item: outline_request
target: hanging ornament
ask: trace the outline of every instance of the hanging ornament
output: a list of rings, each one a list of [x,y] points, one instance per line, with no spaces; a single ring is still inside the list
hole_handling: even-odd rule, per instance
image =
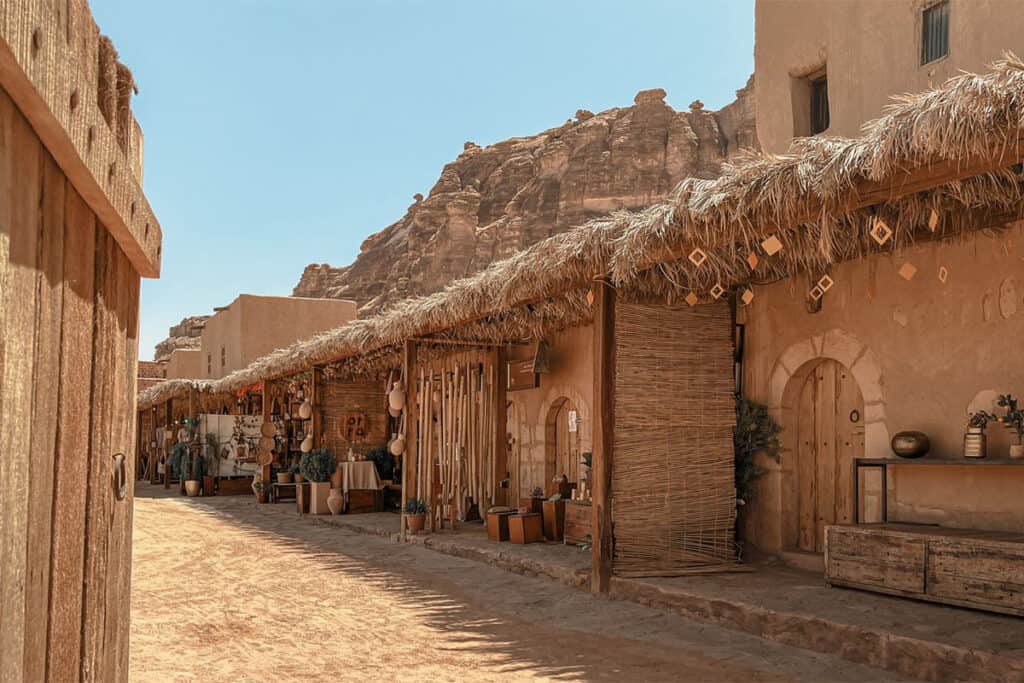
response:
[[[716,299],[720,298],[725,292],[725,290],[720,283],[716,283],[710,291],[711,296]]]
[[[312,434],[308,434],[303,440],[300,445],[300,450],[304,453],[308,453],[312,451],[313,445]]]
[[[741,297],[742,302],[746,305],[750,304],[754,298],[754,294],[752,289],[746,288]]]
[[[391,417],[396,418],[400,416],[402,411],[401,410],[397,410],[389,406],[388,408],[388,412]]]
[[[820,289],[822,294],[826,293],[832,288],[834,284],[834,280],[830,276],[826,274],[821,277],[817,282],[817,285]]]
[[[757,255],[751,251],[747,258],[747,262],[751,270],[755,270],[759,262]]]
[[[817,301],[823,297],[825,292],[822,289],[820,285],[815,285],[808,293],[808,295],[812,300]]]
[[[783,244],[774,233],[760,243],[762,248],[768,256],[772,256],[782,250]]]
[[[688,305],[693,306],[697,304],[699,300],[695,293],[691,291],[684,299]]]
[[[916,273],[918,268],[909,262],[905,262],[898,271],[898,274],[904,279],[908,281],[912,280]]]
[[[310,419],[312,415],[312,406],[309,400],[305,399],[299,408],[299,417],[304,420]]]
[[[870,232],[871,237],[875,240],[878,245],[883,245],[893,236],[893,230],[889,227],[885,221],[880,218],[875,218],[874,225]]]
[[[699,268],[707,259],[707,254],[703,250],[698,247],[693,250],[689,255],[688,258],[693,264]]]
[[[403,454],[405,449],[405,442],[403,437],[399,436],[393,440],[389,446],[389,449],[392,455],[399,456]]]
[[[940,266],[938,273],[938,278],[941,283],[945,284],[947,281],[949,275],[948,270],[945,266]]]
[[[593,289],[587,291],[586,299],[589,306],[593,306],[594,301],[595,297]]]
[[[939,216],[937,212],[932,208],[927,224],[930,231],[933,232],[936,230],[939,220]]]

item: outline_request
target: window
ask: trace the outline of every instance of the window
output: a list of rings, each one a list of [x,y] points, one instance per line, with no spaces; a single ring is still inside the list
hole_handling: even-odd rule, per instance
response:
[[[221,349],[221,368],[224,368],[226,365],[226,350],[224,346],[222,346]]]
[[[212,354],[208,354],[207,359],[207,374],[208,376],[212,375]]]
[[[815,135],[823,132],[829,128],[829,110],[827,77],[823,75],[810,80],[810,134]]]
[[[924,65],[948,55],[949,49],[949,0],[944,0],[923,10],[922,19],[921,64]]]

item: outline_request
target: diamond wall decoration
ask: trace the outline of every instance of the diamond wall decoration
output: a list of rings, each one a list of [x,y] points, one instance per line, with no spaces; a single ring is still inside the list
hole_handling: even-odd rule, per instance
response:
[[[892,230],[881,218],[876,218],[874,225],[870,233],[872,237],[878,245],[883,245],[890,239],[893,234]]]
[[[710,290],[710,294],[716,299],[720,298],[724,294],[725,290],[719,283],[716,283],[712,289]]]
[[[945,266],[940,266],[938,273],[938,278],[941,283],[945,284],[947,280],[949,275],[948,270]]]
[[[699,299],[692,290],[684,299],[688,305],[693,306],[697,304]]]
[[[917,271],[917,267],[909,262],[905,262],[898,271],[898,274],[903,278],[908,281],[912,280],[915,275]]]
[[[595,297],[593,289],[589,289],[586,297],[588,305],[593,306],[594,301]]]
[[[932,208],[928,221],[928,227],[931,232],[935,231],[937,227],[939,219],[938,213]]]
[[[817,285],[821,290],[823,294],[831,289],[834,284],[834,281],[828,274],[824,275],[818,280]]]
[[[754,297],[754,294],[751,288],[746,288],[744,292],[741,297],[742,302],[746,305],[750,304]]]
[[[747,262],[751,270],[755,270],[759,262],[759,260],[756,254],[752,252],[747,256]]]
[[[820,286],[816,285],[808,293],[811,298],[816,301],[821,299],[825,295]]]
[[[707,255],[700,247],[696,248],[690,253],[688,258],[695,266],[700,267],[707,259]]]
[[[766,254],[770,256],[774,255],[783,249],[783,245],[776,235],[774,234],[762,241],[761,245]]]

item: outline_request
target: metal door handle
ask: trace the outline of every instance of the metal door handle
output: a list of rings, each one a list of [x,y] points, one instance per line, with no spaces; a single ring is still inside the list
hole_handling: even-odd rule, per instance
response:
[[[124,453],[117,453],[112,456],[112,466],[111,479],[115,497],[117,501],[123,500],[126,496],[127,481],[126,476],[126,459]]]

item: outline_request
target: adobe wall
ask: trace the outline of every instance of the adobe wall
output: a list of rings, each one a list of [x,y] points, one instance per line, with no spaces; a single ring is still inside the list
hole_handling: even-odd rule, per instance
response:
[[[509,459],[510,467],[518,461],[518,477],[513,473],[513,486],[518,481],[518,491],[512,490],[512,500],[528,496],[531,489],[538,486],[546,489],[545,474],[545,425],[550,408],[561,397],[568,397],[581,420],[578,429],[579,447],[580,453],[592,450],[593,337],[591,325],[548,335],[547,339],[550,345],[550,373],[541,375],[540,388],[508,392],[509,407],[507,424],[511,450]],[[533,358],[535,344],[516,348],[509,356],[513,359]]]
[[[357,310],[355,302],[341,299],[327,299],[292,297],[272,297],[243,294],[237,300],[241,306],[243,318],[240,342],[240,364],[230,370],[243,368],[253,361],[275,350],[286,346],[298,340],[309,338],[321,332],[338,327],[356,318]]]
[[[864,122],[879,117],[893,94],[920,92],[938,85],[962,70],[982,72],[1007,49],[1024,55],[1024,15],[1018,2],[1003,0],[950,0],[950,55],[925,65],[920,64],[922,9],[933,3],[928,0],[837,0],[829,2],[808,2],[804,0],[757,0],[755,7],[755,80],[757,133],[763,150],[778,154],[786,151],[794,134],[793,81],[827,65],[830,117],[829,135],[857,137]]]
[[[928,457],[961,459],[963,435],[969,404],[990,406],[996,392],[1024,395],[1024,364],[1020,360],[1020,341],[1024,336],[1024,232],[1019,224],[1004,233],[973,236],[960,243],[920,245],[900,253],[840,264],[831,273],[835,283],[817,314],[805,309],[806,275],[755,288],[755,300],[747,307],[740,306],[739,322],[746,323],[745,395],[770,406],[792,439],[795,417],[782,398],[792,377],[819,358],[834,358],[851,370],[864,396],[865,456],[893,458],[888,440],[899,430],[920,430],[931,436],[932,450]],[[950,526],[1024,530],[1024,498],[1018,494],[1024,482],[1024,467],[904,469],[893,469],[889,484],[890,520],[942,524]],[[795,503],[782,493],[786,467],[770,464],[770,473],[759,482],[759,491],[746,512],[746,538],[764,550],[777,551],[782,547],[782,517]],[[1000,426],[989,426],[989,456],[1006,457],[1010,437]],[[907,261],[918,268],[910,282],[897,273]],[[944,285],[938,277],[940,266],[949,272]]]
[[[166,378],[171,379],[196,379],[204,377],[205,368],[203,362],[204,357],[200,349],[174,349],[166,363]]]

